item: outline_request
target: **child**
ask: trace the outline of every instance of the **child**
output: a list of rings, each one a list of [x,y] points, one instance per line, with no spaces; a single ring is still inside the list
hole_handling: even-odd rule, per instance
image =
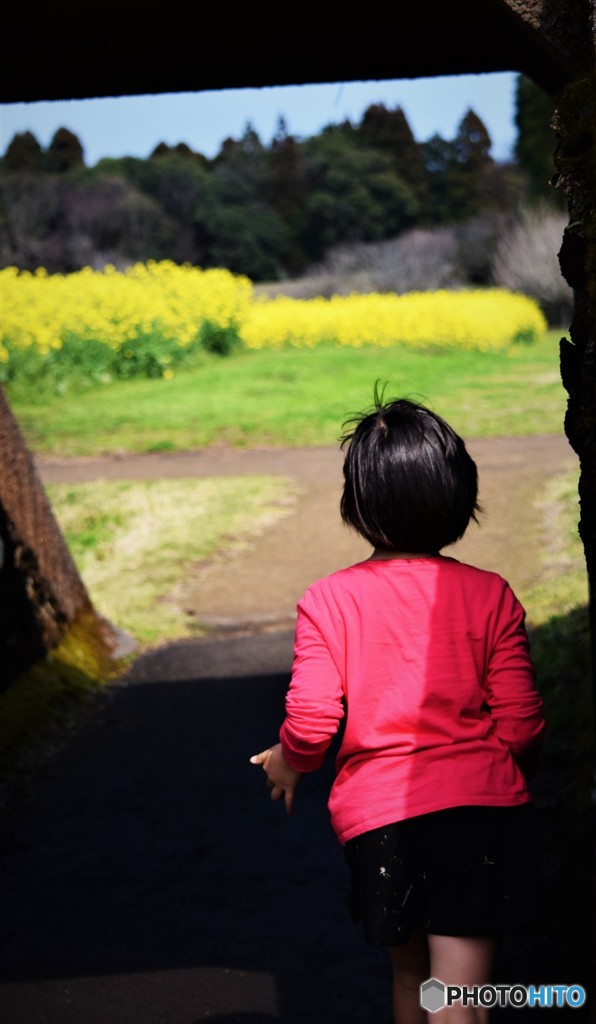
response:
[[[341,722],[344,729],[329,801],[330,816],[351,873],[351,904],[354,921],[361,921],[368,943],[389,947],[392,963],[395,1024],[417,1024],[427,1019],[420,1005],[420,984],[432,976],[451,986],[490,984],[498,937],[504,932],[539,919],[541,898],[532,848],[529,785],[544,728],[542,701],[536,688],[522,608],[505,579],[439,553],[461,537],[478,512],[476,467],[461,439],[442,418],[421,405],[402,399],[384,403],[375,393],[375,410],[354,421],[341,443],[345,453],[341,518],[374,547],[370,558],[313,583],[298,604],[293,667],[279,743],[250,759],[264,768],[272,800],[283,799],[289,813],[302,775],[319,767]],[[440,1011],[436,1020],[483,1022],[489,1011],[457,1003]]]

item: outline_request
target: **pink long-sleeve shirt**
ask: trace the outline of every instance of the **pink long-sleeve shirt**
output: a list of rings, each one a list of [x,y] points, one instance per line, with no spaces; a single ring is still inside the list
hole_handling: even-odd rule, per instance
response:
[[[522,606],[503,577],[444,556],[367,560],[314,582],[298,603],[293,667],[280,739],[286,761],[298,771],[308,772],[321,766],[328,748],[342,721],[344,726],[329,803],[331,822],[341,844],[365,831],[412,816],[459,805],[513,805],[529,801],[530,794],[520,765],[538,749],[544,729],[543,704],[536,686]]]

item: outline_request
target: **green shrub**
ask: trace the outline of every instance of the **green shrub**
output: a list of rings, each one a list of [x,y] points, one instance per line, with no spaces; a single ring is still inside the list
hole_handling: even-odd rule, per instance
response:
[[[208,352],[224,356],[230,355],[235,350],[241,347],[241,340],[236,325],[232,323],[226,327],[208,320],[204,320],[199,331],[199,342],[202,348]]]

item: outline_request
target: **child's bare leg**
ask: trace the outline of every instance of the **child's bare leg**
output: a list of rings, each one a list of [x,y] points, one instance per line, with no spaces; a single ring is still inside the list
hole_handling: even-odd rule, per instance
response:
[[[446,985],[469,986],[491,984],[498,939],[484,936],[468,938],[428,934],[428,941],[430,960],[430,976],[438,979]],[[489,1024],[489,1009],[484,1007],[465,1006],[457,1002],[454,1006],[444,1008],[432,1015],[437,1024]]]
[[[413,934],[408,943],[390,948],[393,983],[393,1004],[394,1024],[426,1024],[427,1018],[425,1011],[420,1007],[420,986],[429,976],[429,959],[426,933],[421,931]]]

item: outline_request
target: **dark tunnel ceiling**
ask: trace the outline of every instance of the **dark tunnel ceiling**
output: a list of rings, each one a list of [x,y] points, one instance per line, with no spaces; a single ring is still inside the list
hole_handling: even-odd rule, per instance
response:
[[[449,4],[432,0],[396,4],[383,16],[367,13],[360,21],[349,17],[344,7],[323,20],[302,7],[275,15],[275,10],[244,6],[235,11],[210,5],[208,21],[199,8],[175,0],[158,8],[129,0],[82,3],[68,1],[42,6],[12,5],[3,14],[2,103],[31,101],[345,81],[394,79],[504,71],[523,72],[552,94],[562,86],[571,73],[560,53],[513,15],[503,0],[457,0]]]

